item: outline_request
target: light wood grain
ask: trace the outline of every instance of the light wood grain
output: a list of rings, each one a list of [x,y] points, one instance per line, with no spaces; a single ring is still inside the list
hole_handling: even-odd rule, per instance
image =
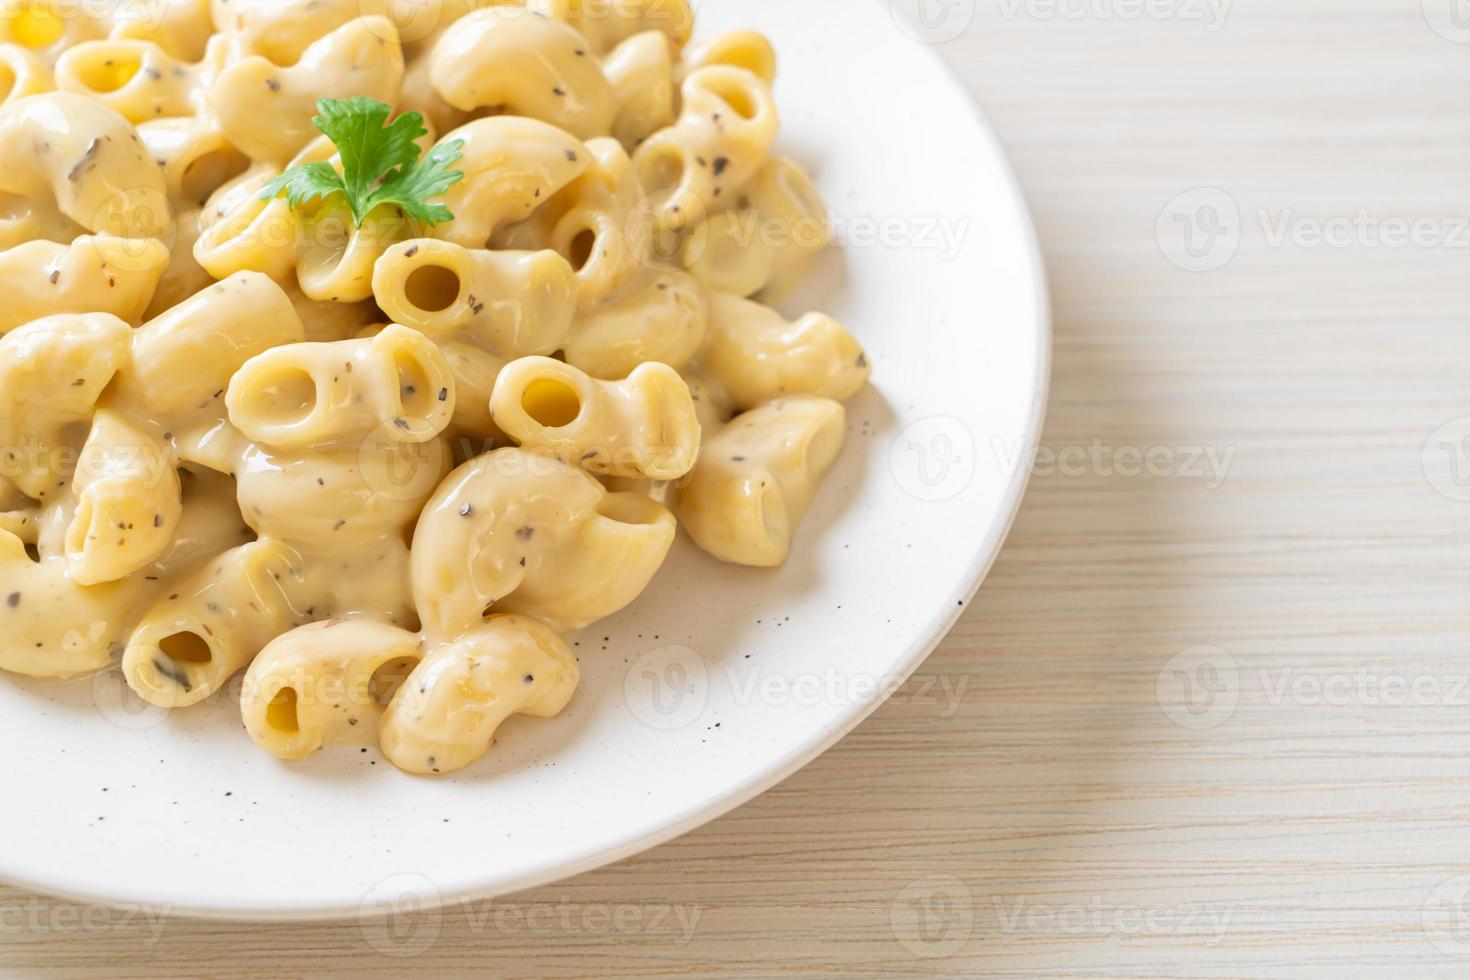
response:
[[[1435,35],[1416,0],[1236,0],[1218,31],[1175,18],[1043,17],[1048,5],[980,0],[972,27],[942,50],[984,104],[1025,185],[1048,257],[1056,312],[1056,368],[1046,447],[1184,451],[1199,446],[1232,456],[1223,484],[1184,472],[1129,476],[1103,464],[1037,474],[1012,537],[976,603],[914,681],[842,744],[779,788],[696,833],[616,866],[506,901],[414,919],[396,940],[350,923],[264,927],[166,920],[156,940],[147,923],[111,918],[80,927],[59,903],[0,888],[0,969],[19,977],[396,976],[410,970],[514,976],[889,975],[1313,977],[1470,975],[1470,901],[1456,931],[1455,904],[1469,888],[1470,826],[1470,504],[1437,493],[1424,473],[1426,440],[1446,421],[1470,414],[1470,247],[1273,246],[1266,233],[1282,214],[1450,219],[1470,214],[1470,49]],[[1174,196],[1200,186],[1225,189],[1243,213],[1239,254],[1216,272],[1184,273],[1163,258],[1155,222]],[[1236,695],[1235,711],[1189,715],[1171,657],[1209,645],[1221,704]]]

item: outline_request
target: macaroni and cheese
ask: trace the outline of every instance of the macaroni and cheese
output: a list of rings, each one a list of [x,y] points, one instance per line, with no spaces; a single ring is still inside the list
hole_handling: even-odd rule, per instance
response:
[[[782,564],[847,432],[843,404],[867,384],[870,363],[856,339],[830,315],[777,313],[828,240],[816,185],[799,164],[776,155],[775,51],[750,30],[693,43],[689,0],[124,0],[90,7],[59,0],[0,0],[0,393],[0,670],[63,679],[115,668],[141,700],[180,711],[220,693],[240,674],[243,728],[264,751],[294,761],[336,743],[370,741],[407,773],[446,774],[474,764],[510,716],[555,717],[573,699],[581,671],[564,633],[586,628],[632,604],[659,574],[680,529],[714,559],[757,568]]]

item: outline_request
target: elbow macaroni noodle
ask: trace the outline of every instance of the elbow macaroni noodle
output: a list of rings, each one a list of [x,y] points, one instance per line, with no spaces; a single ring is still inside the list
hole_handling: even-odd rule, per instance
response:
[[[540,206],[530,218],[499,236],[497,244],[510,247],[546,242],[570,261],[578,277],[579,309],[593,309],[644,268],[651,261],[650,246],[642,223],[636,220],[641,188],[633,174],[633,163],[615,139],[594,139],[585,146],[590,158],[589,166],[575,179]]]
[[[680,260],[708,289],[756,298],[769,306],[783,301],[806,275],[813,257],[828,246],[825,225],[825,210],[810,177],[795,164],[782,158],[768,161],[738,198],[735,209],[718,212],[695,230],[683,244]]]
[[[726,294],[710,293],[710,318],[705,344],[698,357],[703,374],[717,382],[736,408],[749,409],[788,395],[818,395],[840,400],[851,398],[865,385],[871,369],[865,353],[848,331],[829,316],[812,312],[793,324],[768,307]]]
[[[680,479],[692,468],[699,449],[701,429],[687,384],[673,367],[655,361],[642,364],[622,381],[598,381],[573,366],[550,358],[528,357],[513,361],[500,373],[491,396],[491,412],[497,428],[521,446],[548,452],[595,475],[669,482]]]
[[[462,340],[504,360],[558,351],[568,338],[576,308],[576,285],[572,268],[554,251],[523,252],[465,248],[450,242],[422,239],[398,244],[387,250],[374,267],[372,289],[379,305],[393,320],[437,339]]]
[[[695,43],[688,0],[120,0],[99,13],[57,0],[0,0],[0,276],[10,288],[0,324],[0,670],[60,679],[116,668],[143,701],[179,710],[219,694],[242,671],[241,716],[250,739],[282,761],[370,739],[404,772],[442,775],[474,765],[511,717],[552,718],[571,704],[581,670],[563,633],[587,628],[636,602],[664,565],[681,527],[714,559],[757,568],[781,565],[845,439],[844,402],[866,385],[870,362],[854,337],[829,315],[776,312],[829,242],[815,182],[794,162],[772,154],[779,126],[772,45],[750,30]],[[319,100],[363,96],[426,119],[418,151],[458,152],[440,216],[386,202],[354,212],[342,195],[263,199],[261,190],[288,169],[308,166],[349,181],[359,149],[334,145],[312,122]]]
[[[152,41],[176,58],[192,61],[202,57],[208,43],[214,35],[214,25],[209,0],[135,0],[119,6],[112,20],[110,36]]]
[[[170,261],[170,251],[157,239],[132,240],[107,236],[83,235],[66,244],[37,239],[0,252],[0,278],[7,286],[6,305],[0,309],[0,333],[59,312],[86,313],[108,313],[136,326],[156,293]]]
[[[580,680],[580,668],[565,640],[544,624],[523,616],[496,616],[432,651],[419,663],[397,691],[382,717],[380,745],[385,755],[404,771],[424,775],[457,771],[473,763],[488,750],[500,725],[514,713],[549,719],[566,709]]]
[[[681,491],[678,506],[685,527],[700,546],[722,560],[752,566],[776,566],[786,560],[796,528],[809,507],[817,487],[839,455],[845,436],[845,413],[841,403],[827,398],[805,396],[775,400],[737,417],[708,440],[689,484]]]
[[[0,106],[28,96],[53,90],[55,86],[53,73],[46,63],[34,53],[23,46],[9,41],[0,41]]]
[[[663,192],[665,196],[656,213],[660,226],[673,231],[687,231],[699,223],[726,198],[732,197],[753,177],[766,160],[780,125],[769,82],[747,69],[717,63],[690,73],[681,86],[683,105],[678,121],[641,143],[634,158],[642,184],[649,193]]]
[[[572,27],[517,6],[496,4],[467,14],[438,41],[430,57],[430,80],[435,91],[452,107],[465,112],[493,108],[506,114],[542,120],[580,139],[588,139],[610,131],[615,111],[612,88],[597,62],[589,55],[587,40]]]
[[[276,347],[251,358],[231,379],[225,399],[230,420],[247,438],[270,448],[303,450],[360,445],[371,432],[381,431],[399,441],[421,443],[434,438],[447,427],[454,410],[455,388],[449,364],[435,344],[420,332],[394,324],[371,338],[325,343],[301,343]]]
[[[17,100],[0,109],[0,200],[8,217],[0,222],[0,245],[12,245],[39,238],[68,243],[86,231],[134,239],[163,238],[173,222],[162,170],[147,152],[134,126],[116,112],[92,98],[68,92],[51,92]]]
[[[0,7],[0,42],[13,43],[27,50],[47,65],[53,64],[61,54],[73,45],[107,36],[109,29],[108,18],[63,0],[6,0]]]
[[[584,146],[571,135],[538,120],[517,117],[499,116],[474,120],[446,135],[445,139],[463,140],[462,156],[456,165],[465,177],[444,195],[444,203],[456,217],[435,228],[435,237],[471,248],[485,248],[493,234],[503,226],[529,218],[539,206],[586,170],[590,158]]]
[[[247,55],[223,69],[208,91],[209,109],[216,114],[221,130],[234,146],[254,161],[284,164],[318,136],[310,121],[320,98],[367,96],[392,105],[398,101],[404,70],[402,50],[392,22],[379,16],[353,19],[311,43],[295,62],[285,66],[262,55]]]
[[[635,147],[656,132],[671,124],[674,120],[675,90],[673,79],[674,56],[668,36],[658,31],[647,31],[628,38],[611,51],[602,67],[612,90],[615,107],[612,135],[627,148]]]
[[[93,416],[91,430],[81,452],[89,465],[76,473],[71,486],[77,504],[65,537],[69,576],[80,585],[95,585],[117,581],[156,561],[167,549],[176,532],[182,513],[182,487],[168,447],[159,434],[108,408],[100,408]]]

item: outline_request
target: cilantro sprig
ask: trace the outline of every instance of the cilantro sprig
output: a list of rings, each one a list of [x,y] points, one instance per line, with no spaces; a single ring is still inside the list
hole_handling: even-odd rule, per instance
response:
[[[361,227],[370,212],[384,204],[394,204],[410,217],[428,225],[450,221],[455,216],[441,203],[428,203],[464,177],[463,172],[448,169],[461,158],[462,139],[436,145],[421,157],[416,141],[428,133],[418,112],[409,112],[388,123],[392,107],[369,98],[321,99],[312,123],[335,144],[341,159],[341,171],[325,161],[294,166],[266,184],[259,197],[271,200],[284,194],[291,209],[297,209],[309,201],[341,193],[347,201],[357,227]]]

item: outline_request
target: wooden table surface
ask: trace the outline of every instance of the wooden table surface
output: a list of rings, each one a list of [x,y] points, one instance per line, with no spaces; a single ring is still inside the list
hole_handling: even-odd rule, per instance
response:
[[[345,977],[482,972],[503,976],[886,975],[1314,977],[1470,976],[1470,228],[1470,11],[1442,0],[938,0],[940,48],[982,102],[1021,176],[1048,258],[1057,323],[1054,392],[1038,470],[1014,532],[976,603],[915,679],[849,738],[785,784],[702,830],[616,866],[508,900],[407,919],[396,932],[354,923],[267,927],[133,917],[0,889],[0,974],[48,977]]]

